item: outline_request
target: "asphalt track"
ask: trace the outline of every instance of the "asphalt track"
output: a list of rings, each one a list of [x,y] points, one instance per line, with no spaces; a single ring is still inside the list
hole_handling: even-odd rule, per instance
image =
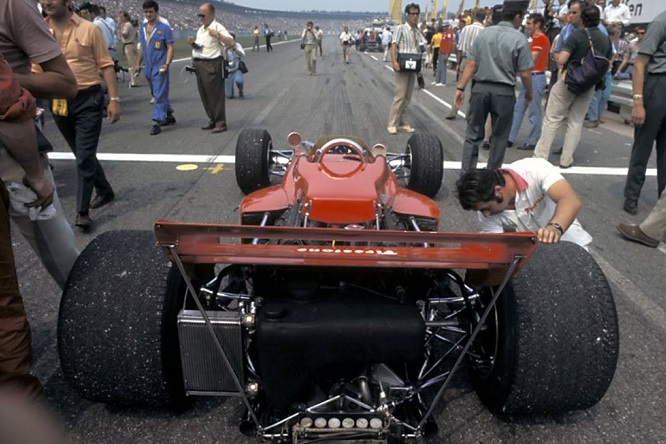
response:
[[[325,56],[317,61],[318,76],[306,76],[304,57],[297,43],[276,44],[274,52],[247,53],[246,60],[250,71],[246,76],[246,100],[227,101],[229,132],[215,135],[199,129],[206,121],[192,75],[180,73],[185,61],[173,64],[171,75],[171,97],[178,123],[156,136],[149,136],[151,108],[147,86],[128,90],[126,81],[121,84],[122,118],[115,126],[105,123],[98,153],[118,198],[111,204],[91,213],[96,228],[91,234],[76,233],[80,249],[96,235],[109,230],[130,229],[149,230],[156,219],[234,223],[242,195],[235,183],[233,160],[236,138],[242,128],[267,128],[277,147],[285,143],[288,132],[297,131],[310,141],[324,134],[354,134],[373,144],[381,141],[392,151],[403,151],[408,135],[389,136],[385,129],[393,92],[392,73],[379,54],[352,53],[351,64],[345,65],[334,37],[324,39]],[[499,418],[487,412],[464,379],[445,394],[445,403],[437,412],[440,433],[428,442],[487,443],[589,443],[666,442],[666,426],[662,418],[666,408],[666,310],[664,273],[666,258],[663,242],[658,250],[623,241],[614,229],[618,222],[640,222],[657,200],[654,160],[639,203],[639,215],[632,217],[622,212],[622,193],[633,133],[617,116],[607,114],[608,123],[593,130],[584,129],[574,168],[564,172],[584,203],[579,219],[594,238],[591,251],[611,283],[618,309],[621,332],[621,353],[616,376],[605,398],[591,409],[555,417]],[[83,400],[65,383],[59,365],[56,340],[56,327],[60,292],[22,238],[14,230],[13,235],[19,278],[33,332],[34,370],[45,386],[45,399],[75,443],[253,443],[236,429],[241,408],[238,399],[201,398],[189,410],[179,414],[164,410],[117,409]],[[431,87],[432,73],[426,73],[427,90],[415,92],[410,109],[414,128],[439,136],[445,148],[445,181],[436,199],[442,208],[441,229],[449,231],[475,231],[475,214],[461,210],[453,193],[466,122],[461,117],[452,122],[445,120],[455,89],[452,83],[445,87]],[[50,121],[45,132],[58,150],[51,156],[59,194],[69,220],[75,217],[75,165],[64,141]],[[532,154],[508,148],[506,162]],[[526,122],[517,142],[522,143],[526,134]]]

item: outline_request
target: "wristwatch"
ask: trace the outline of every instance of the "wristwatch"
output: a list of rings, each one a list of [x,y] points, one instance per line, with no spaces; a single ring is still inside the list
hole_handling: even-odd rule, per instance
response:
[[[108,100],[113,101],[120,103],[120,98],[118,97],[112,97]]]
[[[552,223],[548,223],[547,226],[552,226],[556,228],[560,233],[562,235],[564,234],[564,230],[562,226],[558,223],[554,222],[550,222]]]

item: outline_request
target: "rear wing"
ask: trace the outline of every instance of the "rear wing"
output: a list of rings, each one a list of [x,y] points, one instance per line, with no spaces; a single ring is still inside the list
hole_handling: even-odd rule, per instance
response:
[[[185,264],[216,264],[269,265],[319,267],[413,268],[450,269],[468,269],[467,278],[471,283],[483,285],[498,285],[506,275],[512,264],[517,261],[516,272],[522,267],[537,248],[535,232],[493,234],[458,232],[425,232],[380,230],[355,230],[323,228],[314,228],[188,223],[160,220],[154,224],[155,238],[173,263],[175,254]],[[252,243],[253,239],[289,241],[289,244]]]

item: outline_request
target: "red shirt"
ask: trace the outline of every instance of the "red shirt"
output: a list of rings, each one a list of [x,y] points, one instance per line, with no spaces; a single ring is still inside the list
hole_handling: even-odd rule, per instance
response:
[[[453,50],[455,42],[455,34],[453,30],[449,29],[443,34],[439,47],[439,54],[450,54]]]
[[[548,62],[549,58],[550,44],[549,40],[545,34],[540,33],[534,35],[532,39],[531,46],[531,52],[538,52],[539,55],[535,61],[533,71],[544,72],[548,70]]]

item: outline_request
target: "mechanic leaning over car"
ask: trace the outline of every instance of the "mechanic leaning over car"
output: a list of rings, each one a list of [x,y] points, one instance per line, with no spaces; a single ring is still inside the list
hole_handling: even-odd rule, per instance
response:
[[[538,158],[525,158],[509,164],[504,169],[472,169],[465,173],[456,183],[458,198],[463,209],[477,211],[481,232],[492,233],[533,231],[537,233],[538,240],[545,243],[556,243],[561,240],[572,242],[584,247],[591,243],[592,237],[582,227],[576,217],[582,206],[581,202],[576,193],[557,168],[546,160]]]
[[[499,24],[485,29],[479,34],[467,55],[468,62],[460,77],[454,101],[456,108],[462,108],[467,84],[472,81],[470,104],[467,116],[467,128],[463,150],[461,172],[463,174],[477,165],[479,147],[484,137],[484,126],[489,113],[492,117],[492,134],[487,166],[496,168],[502,165],[510,133],[516,99],[515,94],[516,77],[519,75],[525,88],[525,102],[530,103],[533,94],[531,69],[534,65],[528,41],[525,35],[517,30],[522,21],[528,6],[528,0],[505,0],[503,5],[502,20]]]

